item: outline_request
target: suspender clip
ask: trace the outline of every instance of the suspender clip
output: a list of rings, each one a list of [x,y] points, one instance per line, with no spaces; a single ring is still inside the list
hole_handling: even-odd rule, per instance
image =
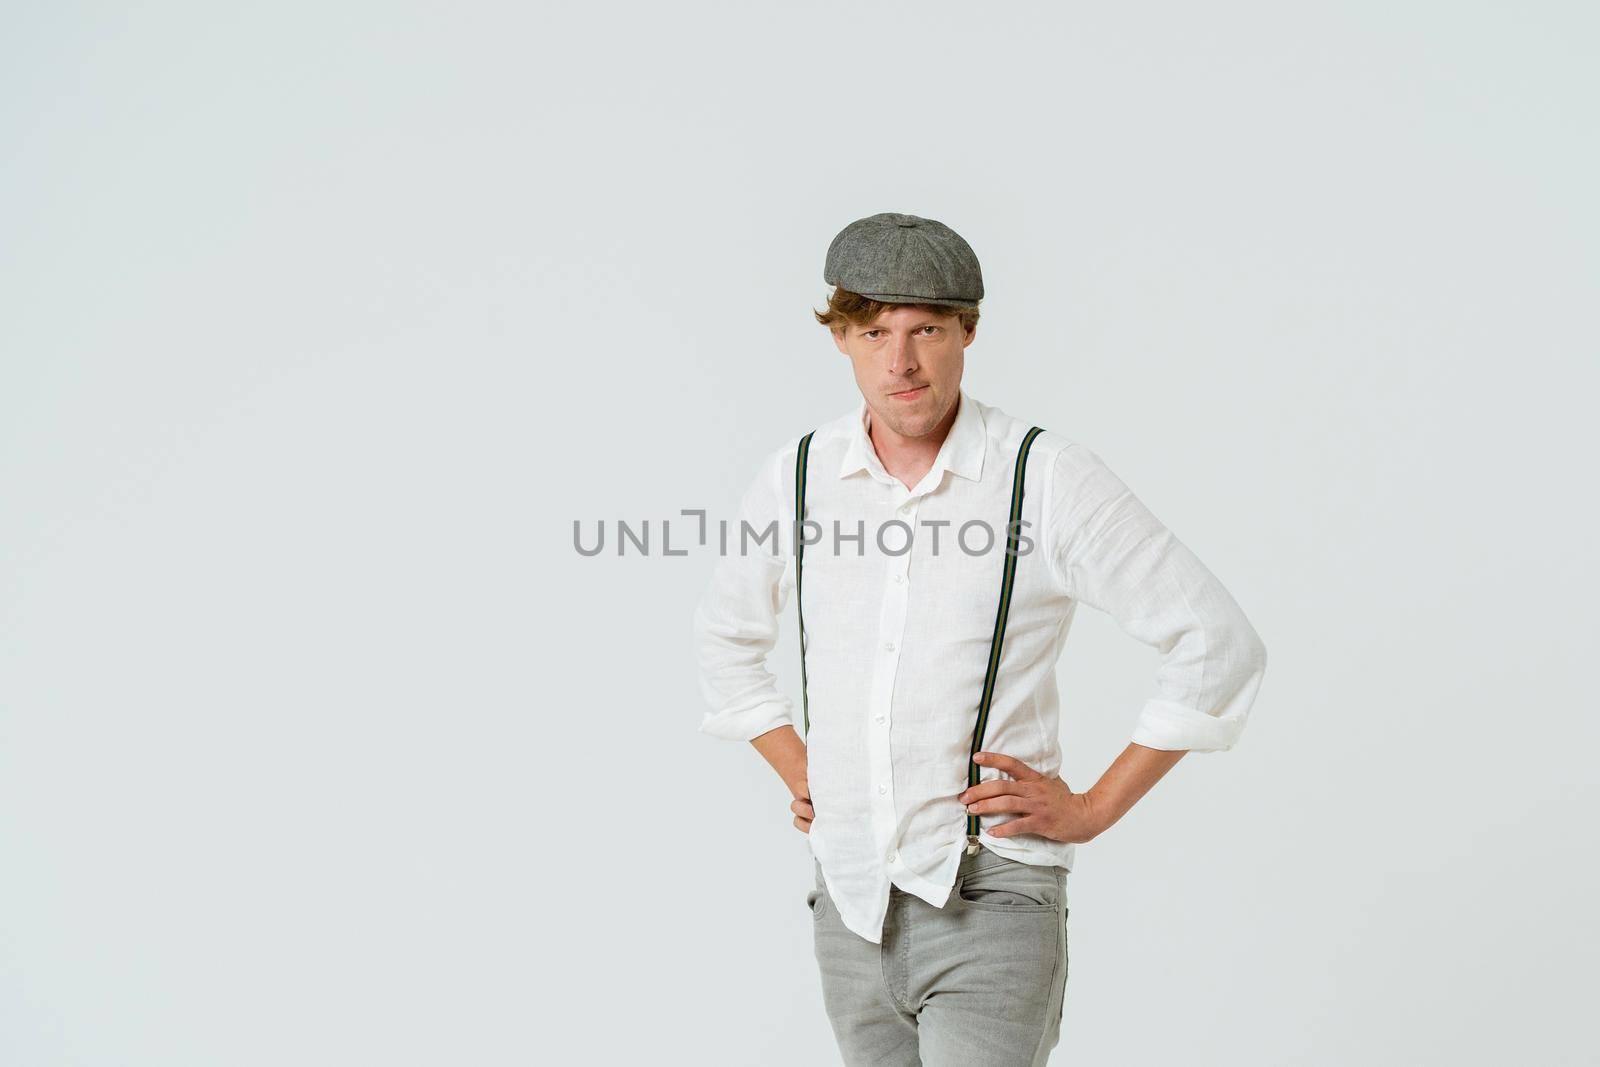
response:
[[[968,855],[976,854],[979,850],[979,838],[975,835],[968,835],[967,840],[967,845],[965,851]]]

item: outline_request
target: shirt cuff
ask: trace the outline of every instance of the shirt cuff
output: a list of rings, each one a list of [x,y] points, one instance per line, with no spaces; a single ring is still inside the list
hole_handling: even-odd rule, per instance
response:
[[[1245,715],[1216,716],[1167,701],[1151,699],[1143,707],[1131,741],[1146,747],[1165,750],[1220,751],[1232,748],[1245,726]]]
[[[718,713],[706,712],[697,730],[715,737],[736,741],[748,741],[769,731],[785,725],[792,725],[791,705],[786,701],[771,701],[747,709]]]

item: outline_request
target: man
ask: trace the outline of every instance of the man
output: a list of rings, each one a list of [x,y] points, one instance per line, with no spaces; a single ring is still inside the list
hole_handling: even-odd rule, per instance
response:
[[[795,826],[807,833],[816,877],[809,894],[824,1005],[846,1064],[1042,1065],[1058,1041],[1066,975],[1066,876],[1076,847],[1112,827],[1187,751],[1228,750],[1239,736],[1265,670],[1265,647],[1232,596],[1087,447],[1052,429],[1033,428],[961,389],[965,350],[974,341],[983,281],[973,249],[946,225],[912,215],[885,212],[852,222],[829,245],[823,278],[835,287],[821,320],[851,365],[862,404],[768,455],[741,503],[739,523],[693,616],[702,686],[710,707],[699,729],[719,738],[750,741],[791,789]],[[1128,634],[1163,651],[1152,693],[1139,711],[1130,743],[1089,791],[1075,792],[1061,779],[1055,666],[1078,602],[1109,613]],[[802,650],[803,740],[765,662],[789,596],[796,593]],[[741,552],[749,537],[780,530],[786,539]]]

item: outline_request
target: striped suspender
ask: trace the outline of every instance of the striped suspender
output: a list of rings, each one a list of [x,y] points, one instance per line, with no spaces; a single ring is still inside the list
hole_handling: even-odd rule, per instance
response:
[[[1035,438],[1044,430],[1035,425],[1026,434],[1020,447],[1014,470],[1009,520],[1007,527],[1007,547],[1003,569],[1002,584],[986,674],[981,696],[969,760],[968,787],[979,785],[979,767],[970,757],[982,750],[982,743],[999,665],[1013,586],[1020,539],[1020,527],[1027,458]],[[977,853],[979,847],[979,815],[970,813],[967,817],[967,854]]]
[[[982,750],[982,743],[998,671],[1014,581],[1021,536],[1021,519],[1027,460],[1034,441],[1043,429],[1035,425],[1025,434],[1015,462],[1002,583],[988,661],[969,758],[968,787],[979,784],[979,767],[970,757]],[[806,478],[809,448],[814,431],[800,439],[795,468],[795,548],[796,568],[795,589],[801,653],[802,695],[805,730],[809,735],[809,711],[805,654],[806,641],[801,600]],[[967,817],[967,853],[975,853],[979,846],[979,815],[969,813]]]
[[[799,444],[796,462],[794,551],[795,555],[795,595],[799,628],[799,637],[802,679],[802,694],[804,725],[804,737],[809,738],[809,710],[806,681],[806,642],[802,602],[802,568],[804,541],[805,497],[809,446],[815,430],[803,436]]]

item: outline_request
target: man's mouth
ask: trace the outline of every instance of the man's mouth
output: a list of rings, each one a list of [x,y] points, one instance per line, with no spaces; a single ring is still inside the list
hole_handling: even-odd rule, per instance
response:
[[[913,400],[919,398],[926,390],[928,386],[924,385],[908,390],[889,394],[893,397],[902,400]]]

